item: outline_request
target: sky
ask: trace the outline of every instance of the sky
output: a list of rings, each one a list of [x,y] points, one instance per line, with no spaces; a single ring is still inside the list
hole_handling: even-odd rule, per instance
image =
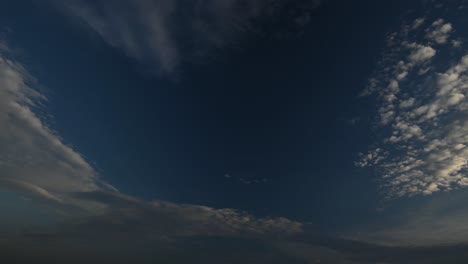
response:
[[[468,82],[468,1],[274,0],[96,0],[0,1],[0,261],[7,263],[324,263],[336,264],[468,263]]]

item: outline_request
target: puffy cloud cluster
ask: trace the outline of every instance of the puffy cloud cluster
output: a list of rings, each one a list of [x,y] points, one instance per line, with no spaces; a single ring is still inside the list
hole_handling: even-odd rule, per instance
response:
[[[428,46],[426,46],[414,43],[411,43],[407,45],[408,47],[412,48],[412,50],[408,58],[409,62],[412,63],[418,64],[423,63],[431,59],[431,58],[435,56],[436,52],[432,47]]]
[[[380,123],[388,134],[377,149],[371,150],[368,155],[361,154],[361,160],[355,164],[360,167],[373,166],[381,173],[383,185],[387,191],[388,197],[399,197],[408,195],[429,194],[440,191],[450,190],[468,185],[468,150],[466,146],[468,142],[468,99],[468,55],[460,56],[457,63],[451,65],[449,60],[443,66],[431,64],[431,60],[438,52],[430,46],[432,41],[438,44],[446,44],[453,27],[441,19],[437,20],[426,30],[429,43],[419,44],[411,38],[424,21],[420,19],[413,22],[412,26],[404,26],[402,31],[391,35],[388,53],[384,55],[384,68],[370,82],[365,94],[376,92],[380,101],[378,110]],[[453,47],[445,46],[449,49]]]
[[[385,155],[388,155],[388,153],[381,153],[383,152],[381,148],[377,148],[375,149],[370,151],[365,155],[361,153],[360,156],[360,160],[356,162],[355,163],[356,166],[361,167],[365,167],[379,164],[379,162],[383,160]]]
[[[452,30],[452,25],[449,23],[445,23],[443,19],[438,19],[431,24],[433,25],[429,28],[427,30],[426,38],[438,44],[445,44],[447,41],[449,37]]]

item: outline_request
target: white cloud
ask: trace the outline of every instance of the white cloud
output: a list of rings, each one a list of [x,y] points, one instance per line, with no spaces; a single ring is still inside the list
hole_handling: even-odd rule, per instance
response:
[[[186,204],[180,204],[162,201],[145,201],[118,193],[100,192],[77,193],[79,199],[100,203],[107,208],[103,213],[94,218],[89,219],[84,225],[80,224],[77,228],[85,228],[84,232],[90,233],[99,232],[106,232],[119,233],[122,227],[125,226],[125,231],[132,230],[134,235],[140,235],[158,237],[171,237],[204,235],[205,236],[257,236],[264,237],[287,236],[302,233],[303,227],[301,223],[280,217],[258,218],[245,212],[227,208],[217,209],[205,206]]]
[[[419,74],[423,75],[429,71],[430,67],[422,69],[419,67],[428,65],[437,53],[435,49],[428,45],[420,44],[414,41],[410,41],[409,35],[412,35],[408,25],[403,25],[401,32],[390,34],[387,42],[390,50],[384,56],[384,60],[386,65],[377,75],[380,77],[370,78],[368,87],[361,93],[361,97],[377,92],[382,103],[378,110],[380,118],[380,124],[385,126],[393,121],[396,116],[398,107],[403,108],[413,102],[410,98],[402,104],[400,101],[400,83],[406,80],[415,68],[419,68]],[[404,58],[402,54],[409,54]],[[411,28],[412,31],[418,28]],[[385,88],[381,87],[386,84]]]
[[[427,33],[426,37],[431,40],[434,41],[439,44],[445,44],[447,41],[449,37],[452,30],[452,25],[449,23],[445,23],[443,19],[439,19],[434,22],[433,23],[431,27],[427,30]]]
[[[366,154],[364,154],[360,153],[360,161],[355,162],[355,165],[359,167],[366,167],[371,165],[375,165],[380,164],[378,163],[384,159],[384,157],[389,153],[383,153],[383,151],[380,147],[370,151]]]
[[[122,0],[106,1],[101,0],[95,1],[76,0],[66,1],[52,0],[56,5],[69,16],[83,23],[98,34],[109,44],[124,51],[127,55],[144,63],[155,64],[161,72],[168,73],[174,72],[180,63],[204,56],[211,51],[239,42],[245,32],[263,32],[262,25],[254,23],[255,20],[269,21],[269,17],[275,19],[281,15],[288,15],[286,22],[292,27],[277,35],[290,34],[294,29],[299,30],[306,25],[310,19],[310,11],[320,4],[320,0],[307,0],[297,1],[291,9],[290,3],[284,0],[257,0],[251,1],[229,0],[220,1],[216,0],[197,0],[188,2],[177,0],[144,0],[126,1]]]
[[[460,40],[452,40],[452,45],[453,47],[458,48],[462,46],[463,42]]]
[[[396,121],[393,125],[393,134],[389,139],[390,142],[395,143],[401,141],[406,141],[412,138],[416,137],[420,139],[424,138],[423,137],[421,128],[417,125],[413,124],[408,124],[402,121]]]
[[[37,200],[42,201],[49,203],[63,203],[62,199],[42,188],[38,186],[24,181],[19,181],[14,179],[4,178],[0,178],[0,189],[3,189],[23,194],[27,197],[32,197]]]
[[[404,79],[408,74],[408,71],[404,71],[400,73],[399,73],[396,78],[397,78],[398,81],[400,81]]]
[[[142,61],[151,60],[156,60],[163,71],[172,71],[178,62],[179,56],[177,49],[174,42],[174,37],[169,29],[170,17],[175,13],[175,1],[152,1],[141,0],[132,2],[114,1],[108,3],[102,2],[97,3],[102,9],[96,7],[83,1],[77,1],[57,2],[67,12],[71,15],[79,18],[111,45],[124,50],[127,55]]]
[[[419,19],[415,19],[412,24],[411,28],[414,30],[419,28],[420,26],[424,24],[425,20],[425,18],[417,18]]]
[[[468,87],[468,77],[466,73],[468,69],[468,55],[461,58],[460,63],[450,68],[445,72],[437,74],[437,88],[435,96],[427,103],[413,110],[413,115],[416,117],[422,116],[420,121],[425,121],[436,117],[459,105],[462,108],[466,107],[465,96],[466,90]]]
[[[0,55],[0,128],[0,146],[0,176],[3,184],[7,181],[15,182],[17,186],[21,186],[36,190],[46,196],[59,196],[63,193],[98,190],[98,180],[96,172],[80,154],[62,142],[58,134],[49,128],[34,111],[47,97],[28,86],[35,81],[20,64]]]
[[[410,99],[402,100],[400,103],[400,108],[408,108],[414,105],[415,101],[415,99],[413,98],[408,98]]]
[[[429,60],[436,55],[436,50],[429,46],[426,46],[415,43],[412,43],[408,44],[408,47],[412,48],[412,50],[408,58],[410,63],[416,63],[416,64],[425,62]]]
[[[388,197],[412,196],[417,194],[428,195],[436,192],[450,190],[465,186],[468,179],[467,171],[468,167],[467,161],[468,151],[465,147],[468,139],[463,133],[468,130],[468,55],[459,58],[457,64],[448,67],[442,71],[429,72],[431,58],[436,55],[436,51],[426,44],[418,44],[411,39],[414,34],[408,34],[404,26],[401,33],[394,35],[390,53],[392,59],[385,61],[385,69],[373,83],[379,99],[378,113],[381,125],[389,130],[387,136],[382,142],[377,149],[387,155],[375,155],[375,150],[371,150],[368,155],[363,155],[356,165],[361,167],[374,166],[380,172]],[[433,33],[434,39],[441,44],[446,35],[453,30],[442,20],[438,20],[430,27],[431,31],[444,32],[444,36]],[[404,78],[398,78],[403,71],[405,73]],[[404,55],[409,48],[409,56]],[[388,82],[387,86],[380,85]],[[446,61],[449,66],[451,61]]]
[[[419,75],[424,75],[430,71],[431,69],[431,67],[426,67],[428,68],[423,68],[419,69],[418,74]]]
[[[145,201],[119,193],[111,185],[100,181],[93,167],[75,150],[63,143],[62,139],[40,118],[35,111],[47,97],[31,87],[35,81],[20,64],[0,53],[0,188],[30,198],[38,204],[44,204],[60,211],[64,209],[75,218],[90,224],[83,232],[90,234],[91,230],[102,232],[92,228],[113,228],[116,233],[124,225],[136,234],[143,229],[154,235],[169,236],[215,235],[224,236],[269,236],[294,234],[302,232],[302,224],[285,218],[257,218],[249,214],[232,209],[216,209],[204,206],[171,203],[162,201]],[[113,225],[117,222],[122,224]]]

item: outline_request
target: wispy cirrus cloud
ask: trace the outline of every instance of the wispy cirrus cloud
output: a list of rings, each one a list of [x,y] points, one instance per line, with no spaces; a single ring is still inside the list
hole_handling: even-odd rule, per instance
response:
[[[210,0],[184,1],[158,0],[116,1],[96,1],[92,2],[79,0],[53,2],[70,16],[84,23],[103,38],[107,43],[124,51],[128,56],[136,59],[141,62],[150,64],[165,74],[174,72],[183,61],[195,60],[221,48],[238,45],[242,39],[250,34],[260,35],[269,34],[280,37],[299,31],[310,22],[311,11],[319,5],[320,0],[304,0],[291,2],[283,0],[256,0],[252,1],[236,0]],[[280,18],[282,22],[280,28],[276,23]]]

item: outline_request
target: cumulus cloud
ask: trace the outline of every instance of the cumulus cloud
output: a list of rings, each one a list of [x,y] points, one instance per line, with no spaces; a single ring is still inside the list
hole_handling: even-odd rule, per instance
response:
[[[380,164],[378,163],[384,159],[384,157],[385,153],[381,153],[384,151],[380,148],[373,149],[375,150],[370,151],[365,155],[361,153],[360,156],[360,160],[356,162],[355,163],[356,166],[361,167],[366,167],[371,165],[375,165]]]
[[[411,38],[415,35],[404,26],[402,31],[394,34],[383,61],[384,68],[369,84],[377,95],[379,102],[378,113],[381,126],[388,131],[380,146],[366,154],[361,154],[361,160],[355,164],[362,167],[373,166],[381,173],[382,185],[385,189],[389,198],[421,194],[426,195],[441,191],[446,191],[467,186],[467,159],[468,155],[466,134],[468,130],[468,102],[466,98],[468,91],[468,55],[457,58],[458,62],[452,66],[448,60],[445,65],[430,66],[431,59],[438,54],[428,43],[418,43]],[[452,25],[439,19],[425,31],[430,32],[430,40],[440,44],[447,43],[448,34],[452,31]],[[412,27],[412,30],[419,30],[419,27]],[[404,78],[399,78],[404,71]]]
[[[447,41],[452,31],[452,27],[451,23],[447,23],[442,19],[438,19],[431,24],[433,25],[429,28],[427,30],[426,38],[439,44],[445,44]]]
[[[421,45],[416,43],[411,43],[407,45],[412,49],[412,50],[408,58],[410,63],[422,63],[427,61],[433,57],[435,56],[436,52],[432,47],[428,46]]]
[[[163,72],[173,72],[181,62],[201,57],[214,50],[236,43],[240,43],[243,36],[250,34],[270,34],[278,36],[286,35],[299,30],[310,22],[311,11],[319,5],[320,0],[304,0],[291,2],[283,0],[256,0],[252,1],[236,0],[219,1],[215,0],[179,1],[166,0],[108,1],[94,1],[74,0],[72,1],[55,1],[56,5],[72,17],[84,23],[98,34],[108,43],[113,46],[121,49],[129,56],[145,63],[155,64]],[[270,32],[269,23],[276,21],[280,17],[287,17],[284,22],[285,28],[275,28],[274,32]]]
[[[400,103],[400,108],[408,108],[414,105],[415,99],[413,98],[407,98],[409,99],[402,100]]]

